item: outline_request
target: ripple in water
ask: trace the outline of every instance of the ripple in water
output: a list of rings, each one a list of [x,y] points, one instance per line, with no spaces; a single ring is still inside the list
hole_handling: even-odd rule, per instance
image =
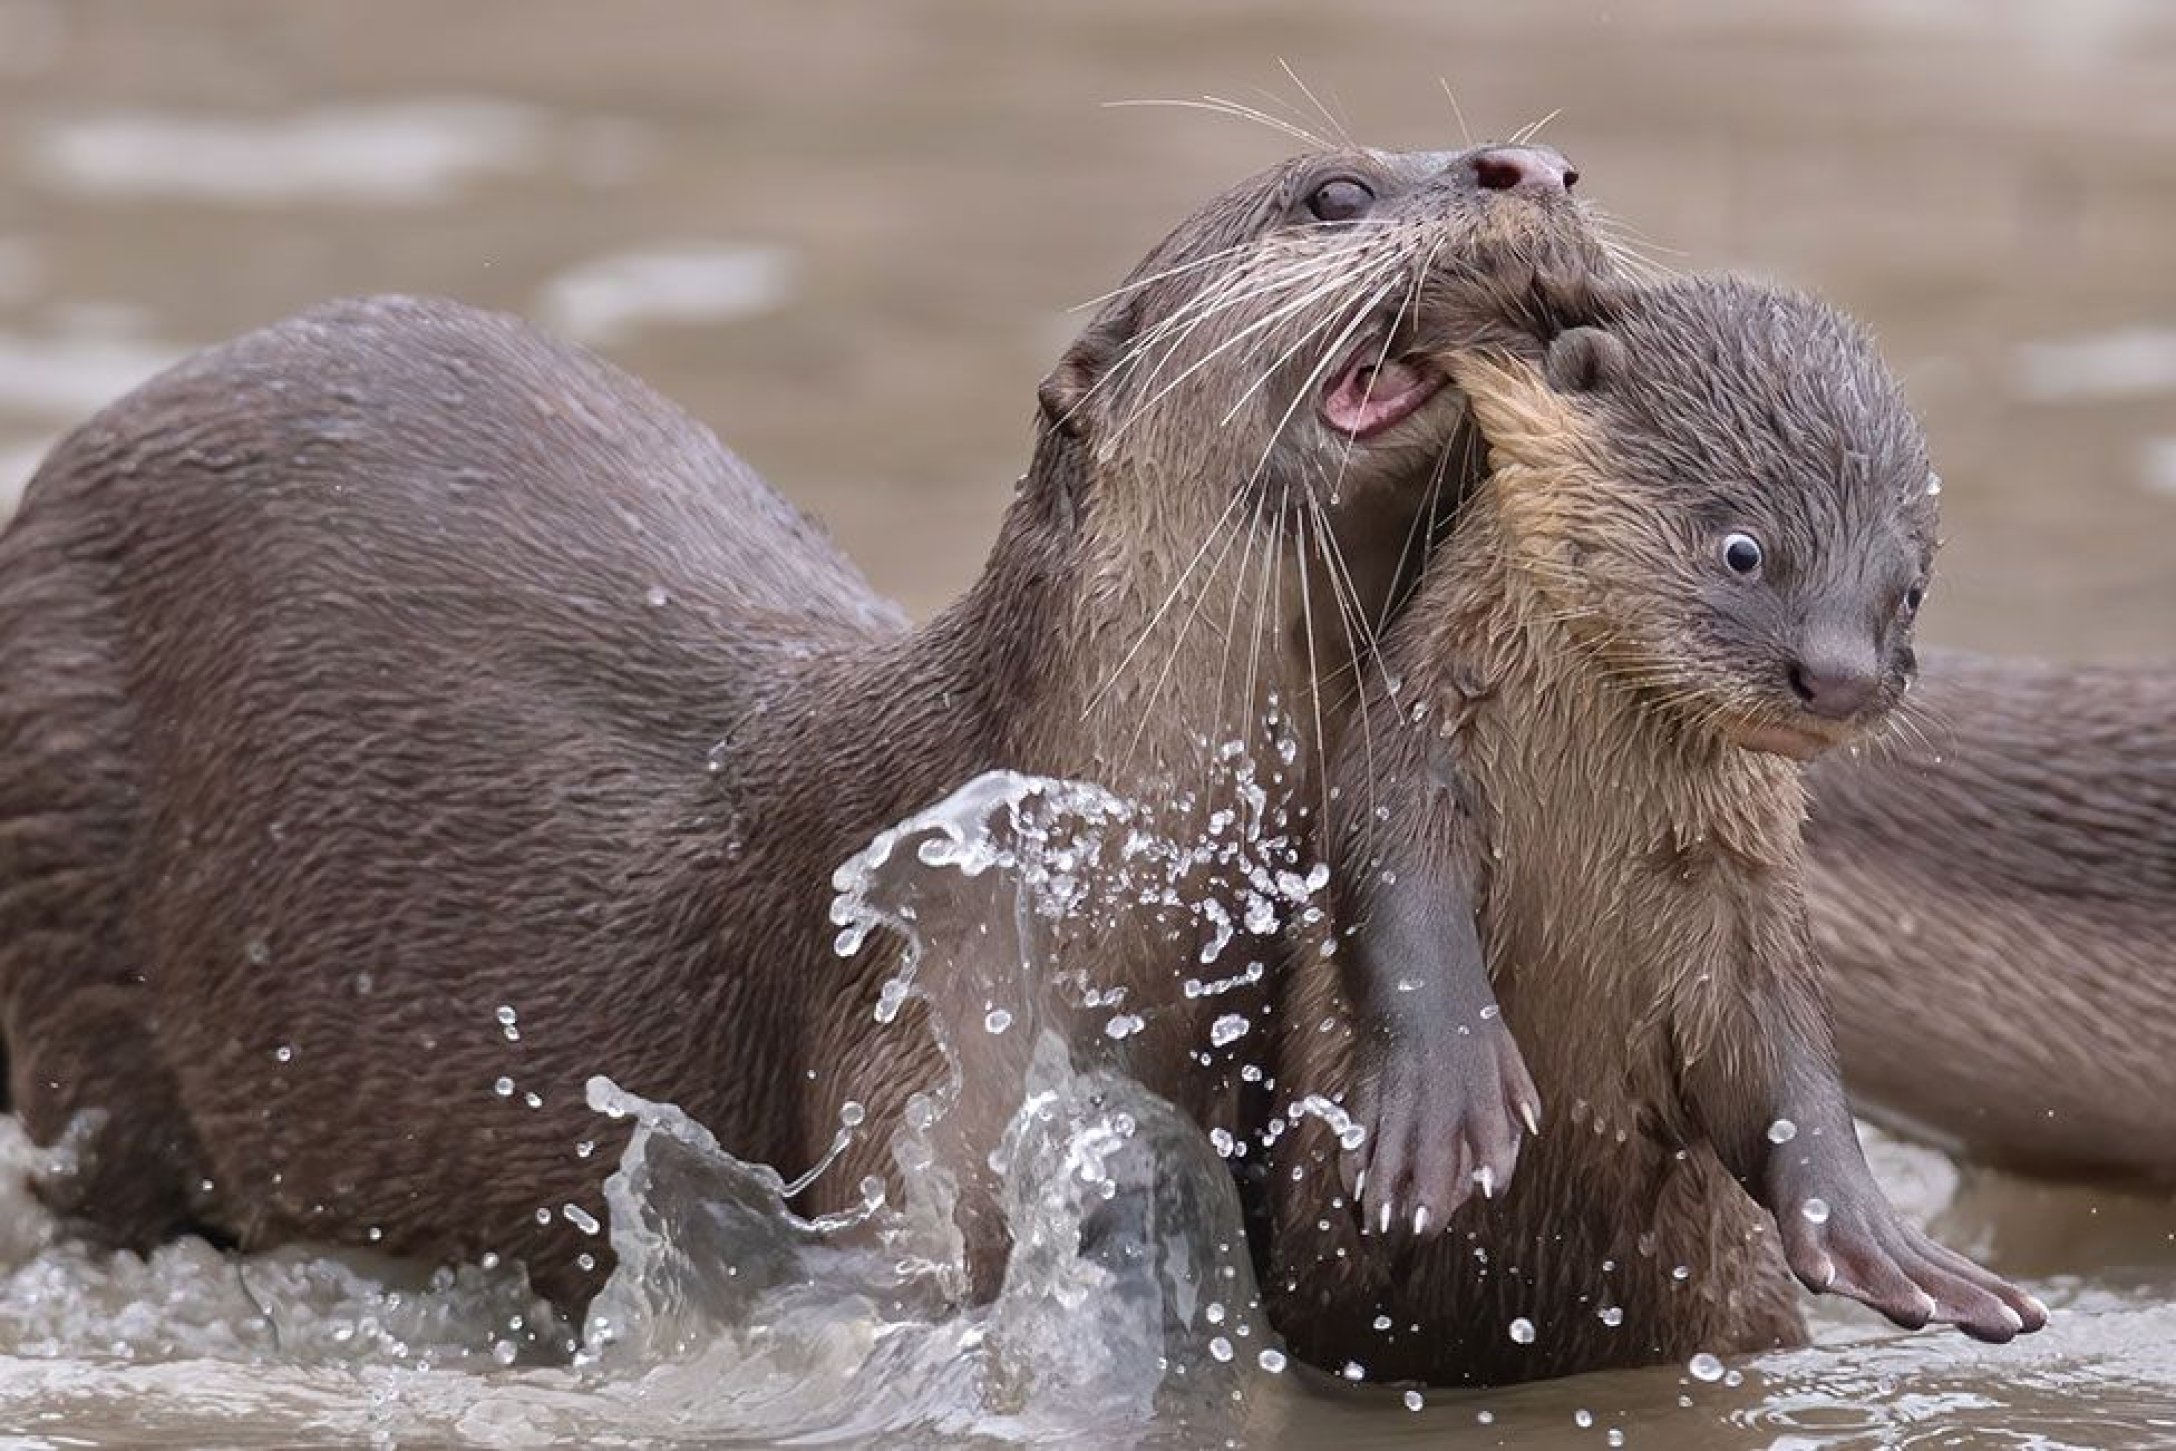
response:
[[[292,1250],[235,1259],[190,1240],[138,1256],[95,1257],[63,1240],[19,1182],[48,1159],[0,1120],[0,1343],[0,1434],[73,1445],[176,1444],[586,1446],[759,1443],[1182,1445],[1347,1440],[1418,1446],[1474,1433],[1535,1445],[1876,1447],[2010,1438],[2050,1445],[2161,1445],[2176,1406],[2176,1313],[2155,1290],[2054,1293],[2060,1318],[2043,1336],[2005,1348],[1978,1347],[1946,1332],[1904,1337],[1824,1312],[1821,1347],[1732,1367],[1676,1365],[1501,1392],[1408,1394],[1409,1388],[1297,1371],[1260,1318],[1229,1169],[1208,1136],[1092,1054],[1114,1051],[1100,1035],[1058,1031],[1131,1011],[1100,985],[1046,973],[1049,934],[1067,922],[1105,923],[1126,904],[1158,899],[1187,852],[1142,830],[1127,804],[1087,786],[996,774],[883,834],[837,876],[842,950],[886,929],[908,941],[893,1006],[950,983],[961,1020],[890,1029],[940,1032],[953,1070],[891,1141],[900,1193],[824,1219],[799,1218],[776,1171],[737,1159],[679,1110],[592,1080],[591,1106],[635,1124],[606,1192],[617,1270],[580,1328],[558,1323],[509,1268],[474,1266],[432,1274],[364,1254]],[[1016,1235],[1003,1290],[991,1304],[969,1306],[954,1206],[974,1175],[989,1175]],[[969,1066],[978,1085],[1017,1081],[1017,1109],[996,1145],[948,1141],[947,1110]],[[1883,1152],[1884,1179],[1929,1179],[1936,1210],[1955,1179],[1944,1162],[1897,1172]],[[843,1105],[840,1134],[875,1131],[855,1105]],[[1294,901],[1321,885],[1295,872]]]

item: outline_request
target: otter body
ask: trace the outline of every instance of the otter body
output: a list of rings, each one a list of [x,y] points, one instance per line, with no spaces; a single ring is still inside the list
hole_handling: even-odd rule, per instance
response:
[[[1982,1161],[2029,1172],[2176,1187],[2176,670],[2077,666],[1930,651],[1912,698],[1914,728],[1859,753],[1829,755],[1813,768],[1808,850],[1812,919],[1828,975],[1845,1077],[1863,1111]]]
[[[1228,806],[1208,767],[1230,740],[1268,760],[1277,709],[1305,735],[1270,807],[1319,798],[1311,770],[1340,731],[1343,697],[1314,683],[1346,666],[1389,599],[1463,416],[1428,351],[1490,336],[1531,269],[1600,266],[1560,157],[1534,148],[1442,154],[1336,153],[1298,158],[1213,200],[1142,263],[1044,384],[1035,455],[980,581],[940,618],[917,630],[705,430],[617,370],[515,322],[444,303],[339,304],[202,354],[100,414],[53,452],[0,542],[0,1005],[13,1099],[40,1143],[73,1129],[78,1171],[43,1190],[88,1235],[138,1248],[193,1226],[257,1247],[305,1237],[431,1257],[516,1256],[561,1307],[578,1308],[608,1271],[600,1187],[621,1139],[582,1102],[590,1074],[683,1106],[734,1152],[798,1174],[824,1153],[850,1100],[866,1125],[804,1207],[841,1208],[890,1168],[887,1142],[906,1098],[944,1075],[928,1032],[874,1021],[897,944],[875,938],[848,962],[831,955],[830,871],[881,827],[997,766],[1090,779],[1171,808],[1173,834]],[[1204,1121],[1220,1121],[1237,1076],[1195,1066],[1207,1034],[1175,984],[1203,962],[1162,923],[1093,944],[1150,1024],[1126,1044],[1134,1073]],[[948,1122],[961,1141],[962,1221],[981,1290],[1000,1268],[1006,1240],[981,1160],[1018,1100],[997,1078],[972,1075]],[[1294,809],[1294,852],[1310,852],[1315,823]]]
[[[1843,1098],[1804,904],[1803,786],[1796,762],[1877,722],[1910,677],[1910,625],[1932,556],[1934,513],[1918,429],[1861,335],[1816,302],[1732,282],[1692,282],[1624,297],[1603,330],[1577,328],[1553,342],[1542,370],[1522,361],[1454,365],[1490,444],[1493,470],[1431,560],[1422,590],[1384,642],[1383,715],[1402,726],[1345,757],[1347,936],[1336,968],[1295,962],[1282,1089],[1297,1094],[1350,1083],[1348,1103],[1371,1133],[1349,1178],[1361,1214],[1321,1214],[1324,1181],[1341,1159],[1310,1128],[1291,1134],[1273,1181],[1284,1195],[1269,1290],[1281,1326],[1304,1355],[1357,1360],[1375,1377],[1483,1384],[1795,1343],[1804,1337],[1791,1278],[1861,1299],[1906,1324],[1944,1318],[1993,1340],[2041,1323],[2034,1301],[1899,1223],[1866,1170]]]

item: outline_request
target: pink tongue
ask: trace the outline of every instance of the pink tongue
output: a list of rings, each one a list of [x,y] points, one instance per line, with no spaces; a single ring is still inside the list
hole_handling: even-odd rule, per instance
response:
[[[1442,380],[1401,361],[1393,360],[1375,366],[1373,353],[1358,358],[1340,375],[1323,399],[1322,409],[1325,419],[1334,427],[1359,439],[1377,433],[1410,415],[1441,386]]]

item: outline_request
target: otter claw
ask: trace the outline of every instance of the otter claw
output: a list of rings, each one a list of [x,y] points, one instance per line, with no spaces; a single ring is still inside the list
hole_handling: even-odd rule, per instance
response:
[[[1786,1218],[1802,1222],[1786,1229],[1787,1257],[1795,1273],[1813,1291],[1841,1294],[1868,1306],[1900,1326],[1914,1330],[1933,1323],[1949,1323],[1975,1339],[2000,1343],[2043,1327],[2047,1313],[2040,1301],[1898,1221],[1886,1202],[1850,1211],[1836,1205],[1820,1228],[1807,1227],[1796,1213]]]
[[[1354,1112],[1368,1135],[1347,1163],[1348,1187],[1362,1223],[1373,1233],[1389,1235],[1395,1223],[1417,1238],[1440,1233],[1468,1198],[1496,1199],[1512,1175],[1525,1132],[1538,1129],[1541,1110],[1511,1034],[1499,1028],[1475,1037],[1418,1046],[1412,1036],[1382,1035],[1374,1062],[1364,1064]]]

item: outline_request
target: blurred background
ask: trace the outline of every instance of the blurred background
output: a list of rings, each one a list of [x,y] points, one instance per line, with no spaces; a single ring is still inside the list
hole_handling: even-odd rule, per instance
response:
[[[1934,638],[2084,658],[2176,655],[2176,7],[2151,0],[1636,0],[1452,5],[1430,0],[1289,4],[1109,0],[1066,9],[926,0],[880,5],[698,0],[0,1],[0,512],[59,433],[174,356],[334,294],[393,289],[442,293],[526,314],[598,347],[682,402],[829,527],[883,588],[926,614],[976,570],[1027,450],[1034,386],[1094,298],[1205,195],[1294,148],[1278,131],[1198,111],[1110,104],[1217,94],[1327,128],[1281,58],[1356,139],[1391,147],[1461,144],[1448,86],[1476,138],[1534,123],[1583,170],[1582,192],[1633,225],[1672,266],[1739,266],[1820,289],[1872,321],[1926,417],[1945,478],[1949,546],[1927,628]]]

